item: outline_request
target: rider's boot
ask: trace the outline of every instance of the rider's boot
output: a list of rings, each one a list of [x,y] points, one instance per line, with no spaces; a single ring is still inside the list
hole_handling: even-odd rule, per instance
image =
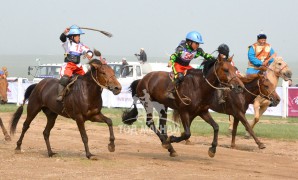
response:
[[[56,102],[57,101],[61,102],[63,99],[63,91],[65,87],[63,85],[59,84],[58,85],[58,97],[56,98]]]
[[[223,90],[217,90],[218,104],[222,104],[226,102],[224,99],[223,94]]]
[[[63,93],[64,89],[68,83],[70,78],[68,76],[64,75],[64,77],[63,75],[59,81],[58,88],[58,98],[57,96],[56,101],[61,102],[63,99]]]
[[[172,89],[168,90],[167,98],[168,97],[169,99],[173,99],[174,100],[175,99],[174,94],[176,86],[178,86],[179,82],[179,79],[175,79],[173,83],[173,87],[171,84],[170,87]]]

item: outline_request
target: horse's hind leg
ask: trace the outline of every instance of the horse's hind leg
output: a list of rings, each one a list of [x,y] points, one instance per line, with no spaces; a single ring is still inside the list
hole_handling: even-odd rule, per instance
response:
[[[161,138],[162,144],[164,148],[168,149],[169,153],[170,151],[170,156],[173,157],[178,156],[178,155],[171,144],[172,143],[170,143],[166,141],[168,137],[167,132],[167,124],[166,126],[167,120],[167,107],[163,108],[165,109],[161,109],[159,110],[160,120],[159,130],[161,134]]]
[[[2,129],[3,133],[5,137],[6,142],[7,141],[11,141],[11,138],[8,133],[3,123],[1,117],[0,119],[0,125]]]
[[[43,132],[44,138],[47,148],[48,152],[48,156],[51,157],[57,153],[53,153],[51,147],[49,139],[51,129],[54,127],[56,119],[58,115],[59,114],[57,114],[53,112],[48,109],[43,109],[43,112],[46,114],[47,118],[47,123],[45,128]]]
[[[19,140],[17,142],[17,146],[15,150],[18,151],[22,150],[21,149],[22,141],[26,132],[29,128],[32,121],[40,111],[41,109],[38,105],[33,103],[29,103],[27,107],[27,116],[25,121],[24,121],[22,130]]]

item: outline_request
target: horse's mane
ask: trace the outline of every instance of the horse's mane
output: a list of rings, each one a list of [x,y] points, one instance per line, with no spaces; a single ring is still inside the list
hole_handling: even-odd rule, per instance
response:
[[[258,74],[250,74],[245,76],[241,77],[243,76],[238,76],[240,80],[244,83],[249,83],[256,79],[260,77]]]
[[[217,60],[218,59],[214,59],[206,60],[206,59],[202,62],[201,66],[202,64],[204,66],[203,71],[203,73],[205,76],[210,69],[215,63]]]

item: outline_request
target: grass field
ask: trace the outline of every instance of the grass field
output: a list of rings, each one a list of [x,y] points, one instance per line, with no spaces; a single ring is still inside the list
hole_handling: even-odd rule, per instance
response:
[[[272,139],[293,140],[298,140],[298,118],[288,118],[284,119],[280,117],[272,116],[262,116],[260,122],[255,126],[254,131],[258,137],[263,137]],[[197,117],[193,122],[191,128],[192,135],[196,135],[207,136],[213,135],[213,131],[211,126],[201,119],[202,118]],[[124,125],[121,120],[121,116],[124,109],[120,108],[103,108],[102,113],[113,120],[114,126],[123,127]],[[224,135],[229,135],[228,128],[229,125],[228,120],[228,115],[216,113],[211,113],[212,116],[220,126],[219,134]],[[142,128],[146,127],[145,122],[145,111],[140,108],[139,113],[138,121],[133,126],[137,128]],[[11,112],[12,114],[16,111],[17,107],[15,104],[0,105],[0,112]],[[245,134],[245,130],[243,125],[239,123],[237,134],[241,136]],[[180,129],[172,123],[168,121],[168,127],[174,129]],[[154,114],[155,124],[158,125],[158,117],[157,113]],[[247,115],[247,120],[252,120],[254,115]],[[172,120],[172,114],[169,112],[168,120]],[[25,109],[23,114],[27,114]],[[130,127],[125,125],[128,129]],[[104,124],[97,124],[100,125],[106,125]],[[180,131],[184,131],[181,128]],[[96,125],[95,123],[92,124]],[[170,135],[170,128],[169,133]]]

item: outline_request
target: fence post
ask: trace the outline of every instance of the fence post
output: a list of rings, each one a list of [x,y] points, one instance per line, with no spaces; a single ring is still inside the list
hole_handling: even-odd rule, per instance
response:
[[[282,96],[281,98],[283,106],[282,107],[282,118],[287,118],[288,102],[288,81],[282,80]]]

